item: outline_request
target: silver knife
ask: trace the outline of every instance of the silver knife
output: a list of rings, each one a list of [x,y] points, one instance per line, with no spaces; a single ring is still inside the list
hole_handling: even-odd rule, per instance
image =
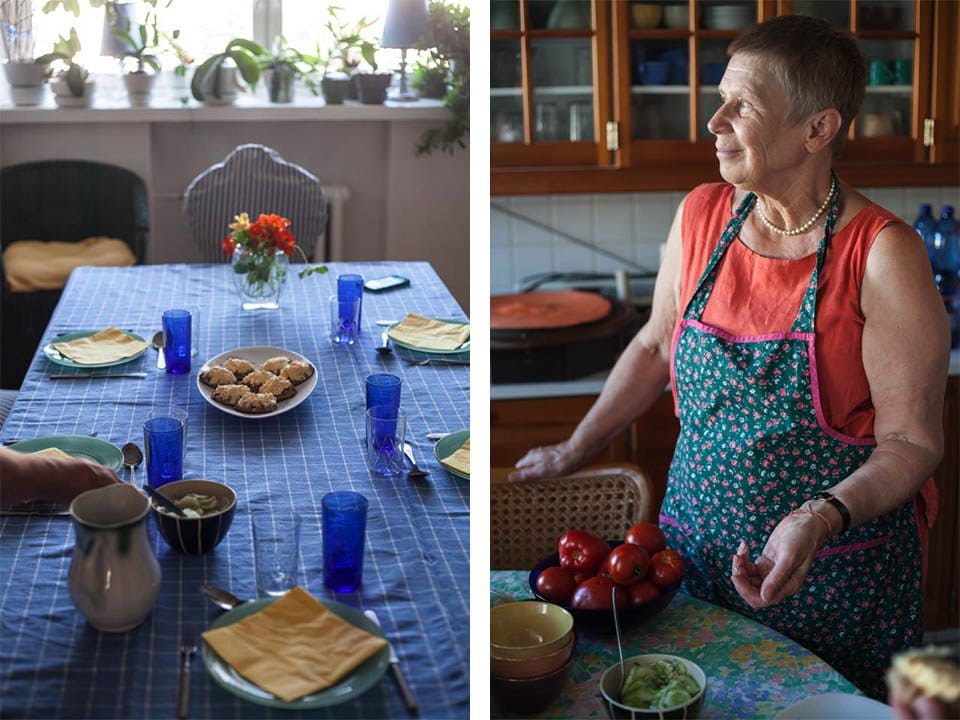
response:
[[[398,686],[406,708],[411,715],[418,715],[418,703],[413,693],[406,680],[399,669],[399,661],[393,646],[388,641],[389,657],[389,663],[394,678]],[[367,617],[379,627],[381,627],[378,617],[374,611],[369,609],[364,611],[364,615]]]
[[[111,379],[120,378],[128,378],[143,379],[147,377],[147,373],[139,372],[137,373],[123,373],[101,374],[52,374],[48,376],[49,379],[54,380],[96,379],[103,378]]]

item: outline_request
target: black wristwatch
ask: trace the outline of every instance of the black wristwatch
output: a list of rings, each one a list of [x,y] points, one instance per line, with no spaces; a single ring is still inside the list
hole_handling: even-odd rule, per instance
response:
[[[823,499],[835,508],[840,514],[842,521],[842,527],[838,536],[839,537],[846,533],[849,529],[851,522],[850,512],[844,503],[827,491],[822,491],[813,496],[814,499]]]

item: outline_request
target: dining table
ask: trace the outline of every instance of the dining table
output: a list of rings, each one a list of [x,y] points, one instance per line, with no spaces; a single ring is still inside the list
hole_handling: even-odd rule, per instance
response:
[[[108,371],[145,374],[141,377],[95,377],[104,372],[55,367],[38,348],[0,437],[4,440],[91,434],[118,447],[132,441],[143,447],[143,423],[154,413],[174,406],[188,413],[183,477],[226,482],[238,496],[233,524],[220,545],[203,555],[184,555],[167,546],[151,518],[146,529],[163,577],[152,615],[132,631],[111,634],[93,629],[70,599],[68,576],[75,539],[69,515],[5,515],[0,518],[0,713],[1,717],[144,718],[175,717],[180,644],[197,638],[223,613],[199,592],[201,584],[221,587],[244,599],[256,598],[252,518],[298,514],[301,520],[297,582],[315,596],[376,613],[425,718],[457,718],[469,715],[469,481],[449,474],[435,456],[427,433],[448,433],[469,428],[469,364],[406,361],[396,353],[376,353],[386,321],[400,321],[409,311],[432,317],[467,320],[462,310],[428,262],[328,263],[328,273],[297,277],[303,266],[291,265],[278,309],[243,311],[229,264],[174,264],[111,268],[80,267],[71,274],[40,347],[64,334],[113,326],[151,340],[166,308],[192,309],[196,351],[189,374],[173,375],[157,368],[156,350]],[[206,401],[197,387],[197,372],[206,360],[228,350],[256,346],[281,348],[305,356],[316,367],[319,383],[307,399],[283,414],[262,418],[233,416]],[[192,664],[190,713],[195,718],[309,717],[367,718],[408,717],[401,695],[389,672],[367,691],[340,704],[305,710],[272,709],[243,700],[212,681],[198,652]],[[427,478],[379,477],[368,471],[364,456],[366,375],[387,372],[402,379],[401,404],[408,417],[407,438]],[[337,489],[360,492],[369,499],[362,581],[355,593],[332,593],[322,579],[321,498]],[[335,346],[330,339],[330,301],[342,273],[357,273],[367,278],[396,274],[410,279],[409,286],[380,294],[363,293],[360,339],[352,346]],[[93,376],[63,381],[49,378],[62,372]],[[141,464],[137,473],[141,484],[147,474]]]
[[[668,606],[642,624],[621,628],[624,658],[642,654],[659,653],[683,657],[699,665],[707,677],[707,689],[700,719],[774,718],[783,710],[809,697],[832,693],[860,694],[852,684],[816,655],[778,632],[730,610],[692,596],[681,586]],[[576,626],[577,642],[566,682],[560,695],[548,708],[530,717],[551,718],[609,718],[607,706],[600,692],[600,678],[604,671],[620,661],[614,633]],[[490,593],[491,606],[534,598],[529,583],[529,570],[499,570],[491,572]],[[492,717],[512,717],[491,700]]]

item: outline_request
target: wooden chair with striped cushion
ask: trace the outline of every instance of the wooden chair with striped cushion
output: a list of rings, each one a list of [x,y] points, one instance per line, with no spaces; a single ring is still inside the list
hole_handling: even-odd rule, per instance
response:
[[[530,569],[540,559],[556,551],[558,539],[568,529],[582,529],[606,539],[621,539],[632,525],[642,521],[656,522],[657,513],[652,482],[639,467],[627,463],[587,468],[565,477],[518,483],[505,482],[505,472],[493,471],[490,505],[490,569]]]
[[[327,214],[326,203],[320,180],[305,169],[283,159],[277,151],[259,144],[244,144],[231,151],[223,162],[213,165],[191,181],[185,193],[184,212],[194,241],[199,248],[203,262],[222,262],[231,260],[221,248],[229,226],[236,215],[246,211],[253,222],[261,213],[282,215],[292,222],[291,228],[298,245],[308,258],[323,260],[323,252],[315,256],[317,241],[325,232]]]

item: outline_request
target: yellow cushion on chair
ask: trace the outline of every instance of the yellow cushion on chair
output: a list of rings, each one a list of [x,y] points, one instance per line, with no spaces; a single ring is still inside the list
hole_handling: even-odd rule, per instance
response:
[[[10,292],[31,292],[41,290],[57,290],[63,287],[74,268],[81,266],[131,266],[136,264],[136,258],[127,244],[121,240],[103,237],[93,237],[77,242],[47,242],[32,240],[15,241],[3,251],[3,263]]]

